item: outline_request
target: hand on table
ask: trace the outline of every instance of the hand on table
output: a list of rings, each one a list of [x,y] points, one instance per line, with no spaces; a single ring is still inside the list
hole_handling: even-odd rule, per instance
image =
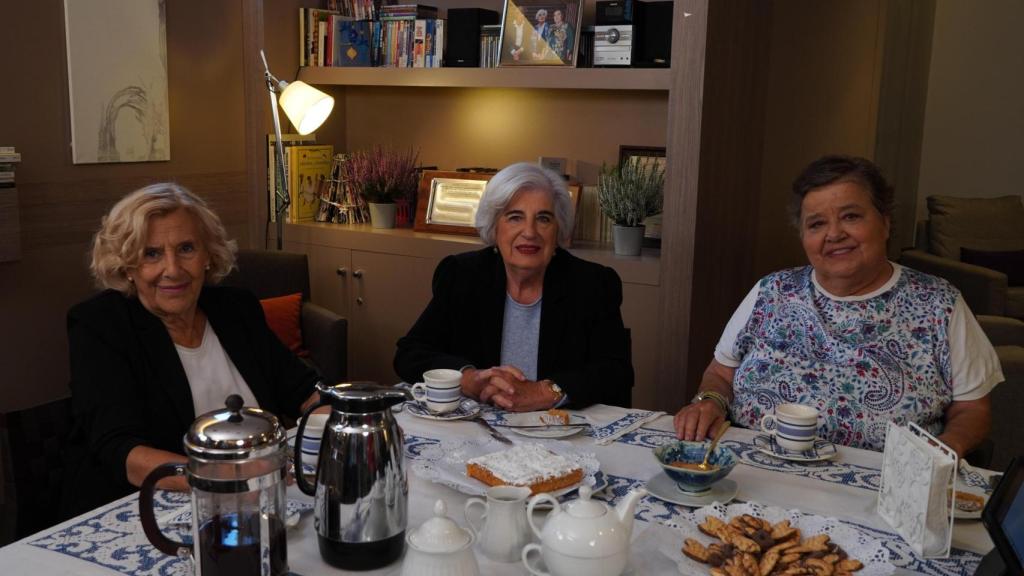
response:
[[[718,404],[712,400],[707,399],[685,406],[674,416],[674,428],[679,439],[690,441],[702,441],[721,426],[727,415],[723,412]]]
[[[483,403],[489,403],[507,410],[519,412],[551,408],[558,400],[547,383],[542,381],[528,381],[520,369],[513,366],[499,366],[484,370],[468,369],[464,371],[461,385],[463,394],[476,399]]]

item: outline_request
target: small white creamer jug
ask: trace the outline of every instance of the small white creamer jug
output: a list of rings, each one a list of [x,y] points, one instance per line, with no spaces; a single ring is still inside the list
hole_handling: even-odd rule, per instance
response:
[[[490,559],[500,562],[516,562],[520,560],[523,547],[532,541],[533,535],[527,522],[526,511],[526,501],[531,493],[530,488],[509,486],[493,486],[486,491],[486,502],[478,498],[470,498],[465,505],[465,517],[468,525],[475,533],[480,551]],[[475,507],[484,508],[475,523],[471,511]],[[477,525],[482,521],[482,527]]]

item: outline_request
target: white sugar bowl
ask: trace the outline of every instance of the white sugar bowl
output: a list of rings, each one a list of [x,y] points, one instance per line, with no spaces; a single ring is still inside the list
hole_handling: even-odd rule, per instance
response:
[[[479,576],[479,568],[473,549],[474,537],[472,533],[461,527],[447,516],[447,509],[444,500],[437,500],[434,507],[434,516],[406,536],[407,549],[401,573],[402,576]]]

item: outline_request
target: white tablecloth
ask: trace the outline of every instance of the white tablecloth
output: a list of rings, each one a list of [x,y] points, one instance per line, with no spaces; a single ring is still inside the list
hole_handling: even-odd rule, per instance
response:
[[[729,477],[739,484],[738,500],[756,502],[839,518],[885,542],[899,574],[926,574],[938,576],[972,574],[981,556],[993,547],[980,521],[957,521],[953,538],[954,554],[948,559],[926,561],[916,557],[874,512],[881,462],[881,453],[841,447],[834,460],[813,464],[788,463],[760,453],[752,447],[753,431],[733,428],[724,440],[742,459]],[[0,549],[0,573],[9,574],[145,575],[187,574],[188,563],[162,554],[148,543],[138,522],[136,495],[132,495]],[[632,428],[647,415],[614,407],[595,406],[581,412],[600,426],[594,432],[569,439],[577,449],[594,452],[609,483],[599,497],[614,504],[634,486],[641,486],[660,471],[650,449],[672,439],[670,416],[662,416],[626,433],[609,445],[598,445],[594,439],[624,427]],[[671,520],[687,509],[646,496],[637,507],[631,568],[633,574],[679,574],[667,557],[645,546],[644,531]],[[416,418],[404,412],[397,416],[407,436],[407,457],[415,461],[419,448],[441,440],[481,436],[486,432],[474,422],[438,422]],[[467,496],[445,486],[426,481],[409,472],[409,527],[416,527],[430,517],[436,499],[446,500],[450,516],[465,526],[461,512]],[[306,514],[297,527],[288,531],[288,555],[291,571],[304,576],[339,574],[320,559],[311,514]],[[497,564],[478,554],[482,575],[521,575],[527,573],[520,564]],[[168,510],[181,504],[182,495],[160,494],[157,501]],[[399,575],[401,563],[365,574]],[[310,500],[293,486],[289,498]]]

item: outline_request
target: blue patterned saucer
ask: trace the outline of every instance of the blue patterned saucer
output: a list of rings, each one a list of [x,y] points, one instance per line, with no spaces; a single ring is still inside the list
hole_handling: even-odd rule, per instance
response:
[[[833,458],[838,453],[835,445],[830,441],[820,438],[816,438],[812,449],[803,452],[791,451],[781,447],[776,442],[773,436],[761,434],[756,436],[753,440],[754,447],[759,451],[780,459],[798,462],[815,462]]]
[[[456,409],[446,413],[435,413],[429,410],[424,404],[414,401],[407,402],[405,406],[408,412],[414,416],[426,419],[442,421],[457,420],[469,418],[474,416],[480,412],[481,408],[480,404],[474,400],[465,397]]]

